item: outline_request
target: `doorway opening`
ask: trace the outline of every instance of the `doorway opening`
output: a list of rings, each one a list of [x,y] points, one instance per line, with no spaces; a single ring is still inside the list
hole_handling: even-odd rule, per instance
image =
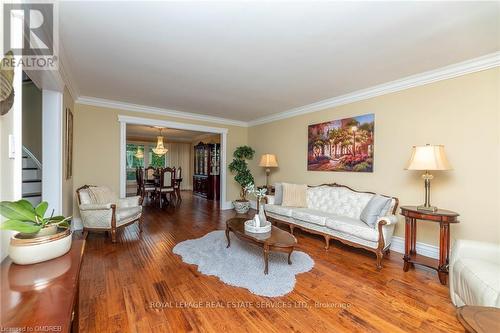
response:
[[[219,202],[219,207],[223,208],[226,198],[226,171],[224,165],[226,165],[226,155],[227,129],[207,126],[120,115],[119,120],[121,125],[120,144],[120,196],[123,197],[138,194],[136,168],[173,168],[182,170],[181,176],[180,189],[186,191],[192,191],[196,196]],[[163,155],[161,150],[157,150],[160,139],[166,151]]]

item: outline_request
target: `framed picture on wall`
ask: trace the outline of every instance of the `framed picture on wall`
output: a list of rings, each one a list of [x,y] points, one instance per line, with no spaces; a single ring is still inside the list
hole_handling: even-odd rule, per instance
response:
[[[66,108],[66,112],[65,135],[65,169],[66,179],[72,178],[73,164],[73,114],[69,108]]]
[[[367,114],[358,116],[315,124],[308,126],[308,171],[333,171],[356,172],[373,172],[374,150],[374,114]]]

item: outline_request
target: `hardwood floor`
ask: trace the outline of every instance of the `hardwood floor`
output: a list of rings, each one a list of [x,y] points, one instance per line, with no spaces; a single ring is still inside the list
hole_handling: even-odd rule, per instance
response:
[[[298,249],[308,253],[315,260],[315,266],[311,271],[297,276],[297,283],[293,292],[283,297],[271,298],[256,296],[244,289],[226,285],[216,278],[203,275],[197,271],[196,266],[184,264],[171,250],[180,241],[200,237],[214,229],[225,229],[225,220],[236,215],[233,211],[220,211],[210,202],[192,196],[184,191],[181,207],[162,209],[145,207],[144,232],[139,235],[137,225],[130,226],[118,234],[117,243],[113,244],[104,234],[92,233],[88,236],[80,283],[80,332],[286,332],[464,332],[455,315],[455,310],[449,298],[448,287],[440,285],[436,272],[419,268],[403,273],[402,254],[393,252],[383,261],[384,267],[380,272],[376,271],[374,254],[351,248],[334,241],[328,251],[324,250],[324,239],[297,231]]]

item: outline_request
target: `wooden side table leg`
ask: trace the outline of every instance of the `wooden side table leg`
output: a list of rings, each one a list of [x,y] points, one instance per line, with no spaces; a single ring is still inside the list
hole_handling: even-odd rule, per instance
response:
[[[403,269],[406,273],[407,272],[410,266],[410,261],[409,263],[410,258],[410,254],[411,234],[411,218],[407,217],[405,219],[405,254],[403,258],[404,260],[404,265]]]
[[[448,268],[449,243],[449,224],[441,221],[440,226],[440,233],[439,256],[438,273],[439,279],[441,284],[445,285],[447,284]]]
[[[293,251],[293,250],[292,248],[288,254],[288,264],[291,265],[292,263],[291,259],[291,255]]]
[[[414,218],[412,218],[411,223],[411,248],[410,253],[412,254],[416,254],[416,236],[417,232],[416,219]]]

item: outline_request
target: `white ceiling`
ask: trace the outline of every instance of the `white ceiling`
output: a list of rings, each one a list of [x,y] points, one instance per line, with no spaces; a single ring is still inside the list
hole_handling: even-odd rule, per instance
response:
[[[215,134],[209,133],[196,131],[175,129],[167,128],[162,128],[162,134],[166,142],[193,142],[197,140],[201,140],[207,137]],[[151,126],[141,125],[132,125],[128,124],[126,128],[126,135],[127,139],[137,140],[142,141],[150,141],[155,142],[160,133],[160,129]]]
[[[500,47],[500,2],[267,2],[91,2],[62,2],[60,6],[60,33],[72,78],[80,95],[245,121],[252,120],[401,78],[498,51]]]

